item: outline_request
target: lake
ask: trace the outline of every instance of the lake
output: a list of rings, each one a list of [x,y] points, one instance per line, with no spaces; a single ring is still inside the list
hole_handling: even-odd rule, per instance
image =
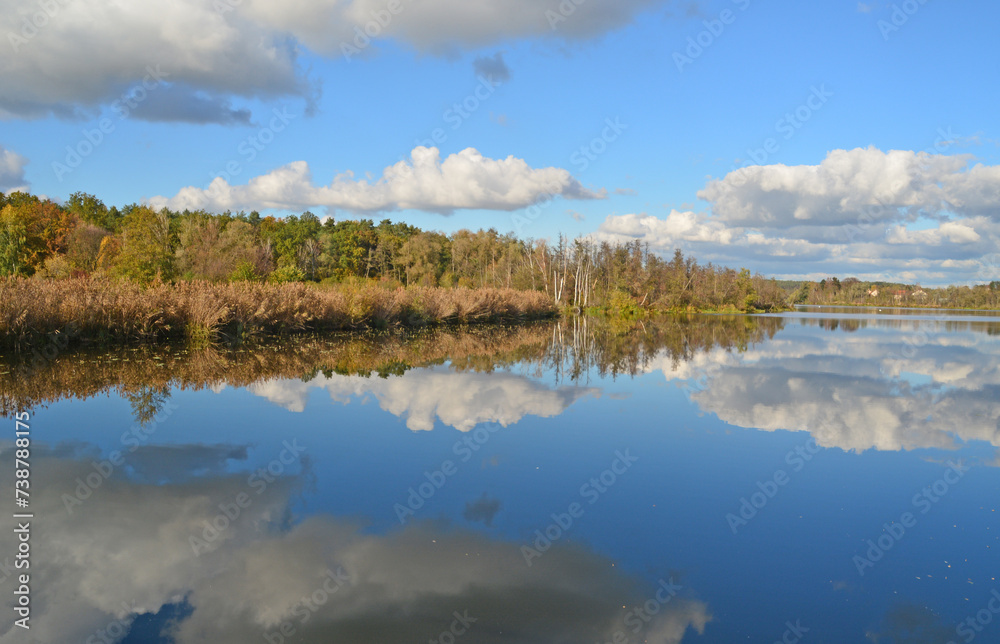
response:
[[[851,643],[1000,641],[1000,528],[996,513],[1000,476],[1000,316],[988,312],[809,308],[776,315],[687,317],[634,323],[576,319],[522,326],[296,338],[231,346],[164,345],[66,351],[55,339],[32,356],[0,356],[0,413],[4,414],[3,480],[11,512],[30,512],[30,632],[16,626],[18,532],[8,511],[0,534],[1,642],[272,642],[464,642]],[[15,509],[15,413],[30,412],[30,505]]]

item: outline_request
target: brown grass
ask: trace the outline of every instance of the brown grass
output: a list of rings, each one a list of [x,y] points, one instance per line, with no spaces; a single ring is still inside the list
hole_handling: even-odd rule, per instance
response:
[[[388,289],[372,284],[321,287],[297,283],[284,284],[183,282],[143,287],[133,282],[90,279],[52,280],[0,277],[0,345],[23,347],[47,334],[66,333],[85,341],[153,341],[176,337],[211,338],[326,330],[357,330],[440,324],[514,321],[552,317],[558,312],[545,295],[539,292],[489,288],[483,289],[419,287]]]

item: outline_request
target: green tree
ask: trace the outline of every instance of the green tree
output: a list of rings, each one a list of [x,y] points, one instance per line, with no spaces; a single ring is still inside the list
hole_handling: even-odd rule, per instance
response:
[[[30,254],[27,248],[27,229],[24,223],[10,215],[10,206],[6,206],[0,213],[0,276],[19,275],[29,274],[29,262]]]
[[[123,223],[121,246],[116,262],[117,271],[122,276],[146,283],[158,277],[162,279],[169,279],[173,276],[174,257],[170,234],[170,221],[166,212],[157,212],[147,206],[134,206],[129,209]]]

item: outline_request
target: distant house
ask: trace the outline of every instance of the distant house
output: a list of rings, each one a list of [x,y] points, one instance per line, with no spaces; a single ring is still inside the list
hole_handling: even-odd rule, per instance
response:
[[[879,293],[879,292],[876,287],[872,287],[867,291],[867,295],[870,297],[878,297]]]
[[[915,291],[913,291],[912,295],[917,298],[922,298],[927,296],[927,293],[923,290],[918,287]]]
[[[893,296],[895,301],[898,302],[902,301],[905,297],[909,295],[908,291],[904,289],[900,289],[895,291]]]

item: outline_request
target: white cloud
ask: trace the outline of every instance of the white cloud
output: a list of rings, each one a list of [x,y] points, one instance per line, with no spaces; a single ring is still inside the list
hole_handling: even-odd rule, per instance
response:
[[[891,244],[916,244],[939,245],[945,241],[957,244],[965,244],[979,241],[981,237],[972,227],[964,223],[948,221],[939,224],[937,228],[913,231],[908,230],[902,225],[895,226],[887,232],[886,241]]]
[[[28,162],[25,158],[10,150],[0,146],[0,192],[4,192],[8,193],[18,191],[28,191],[28,185],[24,175],[24,168]]]
[[[611,215],[606,218],[595,235],[598,238],[642,238],[658,248],[668,248],[680,241],[689,241],[712,242],[724,244],[731,243],[742,232],[735,229],[727,228],[723,223],[712,220],[703,215],[689,211],[681,212],[672,210],[664,220],[644,213],[640,214]]]
[[[218,11],[218,7],[232,7],[224,0],[151,0],[140,4],[102,0],[54,0],[50,3],[26,3],[15,0],[0,0],[0,31],[14,51],[6,53],[0,72],[0,116],[15,117],[70,116],[110,103],[147,76],[150,69],[158,69],[166,81],[188,89],[191,102],[229,95],[264,98],[308,94],[307,83],[296,65],[297,52],[294,41],[272,27],[249,18],[244,11]],[[170,98],[176,108],[184,103],[175,92],[150,93],[147,110],[163,119],[164,112],[151,104]],[[207,93],[209,98],[197,96],[198,91]]]
[[[385,0],[291,0],[257,0],[249,4],[248,11],[260,22],[291,33],[314,51],[340,55],[343,43],[355,44],[356,28],[362,30],[371,23],[376,23],[368,29],[378,38],[393,39],[424,53],[448,53],[458,49],[471,50],[499,44],[512,39],[534,38],[589,39],[628,24],[640,11],[669,3],[664,0],[591,0],[572,4],[572,11],[560,10],[560,0],[399,0],[397,13],[393,16],[386,11],[390,3]]]
[[[405,209],[414,209],[447,214],[458,209],[486,209],[510,211],[525,207],[554,194],[571,199],[596,199],[605,197],[605,191],[594,192],[583,187],[567,170],[553,167],[534,169],[520,158],[489,159],[471,147],[441,159],[439,149],[419,146],[413,149],[410,160],[402,160],[384,170],[382,176],[375,182],[355,178],[352,172],[341,173],[327,186],[314,186],[308,164],[304,161],[295,162],[249,180],[245,185],[231,185],[219,176],[205,189],[186,187],[170,198],[160,196],[149,199],[151,206],[178,210],[203,208],[211,211],[265,209],[291,210],[321,206],[365,213]]]
[[[991,209],[995,217],[1000,203],[1000,189],[996,186],[999,168],[978,166],[968,170],[969,155],[950,156],[900,150],[886,152],[871,147],[849,150],[832,150],[818,166],[788,166],[780,164],[742,168],[708,183],[697,195],[711,203],[714,216],[730,225],[782,228],[805,225],[822,226],[898,221],[909,215],[937,215],[947,211],[963,214],[976,214]]]
[[[1000,244],[1000,166],[969,165],[969,155],[950,156],[921,152],[895,150],[885,152],[871,147],[830,151],[819,165],[788,166],[781,164],[745,167],[709,181],[697,195],[711,205],[704,213],[672,211],[663,218],[647,214],[609,215],[595,234],[595,239],[638,239],[667,254],[678,247],[703,261],[729,266],[747,266],[764,274],[792,279],[808,279],[808,275],[852,275],[861,279],[917,282],[932,285],[984,282],[977,269]]]
[[[557,1],[511,0],[147,0],[139,4],[109,0],[53,0],[43,3],[0,0],[0,30],[8,50],[0,67],[0,117],[34,118],[48,115],[73,116],[111,102],[147,74],[147,66],[160,67],[181,89],[152,96],[141,118],[191,120],[192,116],[224,123],[243,122],[244,113],[227,105],[228,97],[269,99],[284,96],[313,97],[317,90],[298,62],[304,47],[318,54],[341,57],[346,46],[368,48],[366,31],[380,39],[392,39],[420,52],[444,54],[464,49],[479,49],[517,38],[589,39],[628,23],[642,10],[665,4],[666,0],[588,0],[563,17]],[[554,27],[546,12],[559,17]],[[389,5],[399,8],[395,15],[387,11]]]

